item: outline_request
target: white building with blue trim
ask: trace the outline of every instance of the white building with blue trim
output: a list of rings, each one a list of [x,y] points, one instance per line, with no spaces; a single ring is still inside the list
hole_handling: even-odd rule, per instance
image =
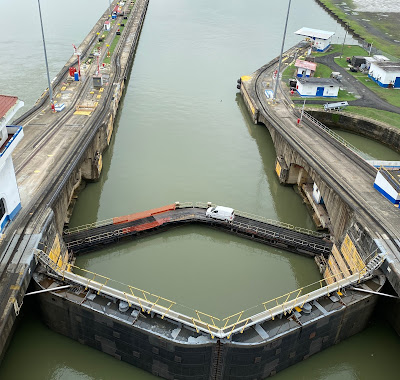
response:
[[[303,77],[302,77],[295,79],[297,80],[296,89],[300,96],[305,97],[307,96],[312,97],[337,97],[339,90],[339,83],[336,79],[330,78]]]
[[[368,77],[374,81],[382,87],[400,88],[400,62],[382,61],[374,61],[376,62],[371,62],[368,74]]]
[[[17,97],[0,95],[0,237],[9,221],[13,220],[21,208],[21,202],[11,155],[16,146],[21,140],[23,136],[23,131],[21,126],[7,126],[7,124],[15,114],[24,104],[21,100],[20,102]]]
[[[400,169],[389,168],[381,167],[378,172],[374,182],[374,188],[380,192],[383,195],[390,201],[394,204],[400,205]]]
[[[332,43],[332,36],[336,33],[332,32],[304,27],[295,32],[295,34],[300,35],[306,37],[306,41],[309,41],[312,48],[317,51],[322,52],[326,51]]]

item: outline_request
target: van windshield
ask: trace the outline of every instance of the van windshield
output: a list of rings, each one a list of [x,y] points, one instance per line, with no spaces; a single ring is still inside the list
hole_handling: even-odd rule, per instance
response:
[[[215,207],[212,207],[210,211],[213,212],[215,209]]]

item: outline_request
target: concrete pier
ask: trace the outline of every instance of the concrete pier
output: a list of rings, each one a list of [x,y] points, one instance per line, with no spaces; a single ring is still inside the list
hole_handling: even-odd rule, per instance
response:
[[[383,266],[384,271],[395,291],[400,294],[400,215],[397,209],[372,187],[377,171],[361,157],[334,137],[327,127],[305,112],[301,119],[301,112],[295,108],[290,98],[289,89],[284,83],[279,83],[280,89],[276,95],[276,101],[267,96],[273,90],[275,81],[279,79],[274,75],[278,62],[277,58],[252,74],[241,77],[241,92],[254,123],[266,124],[272,137],[277,154],[276,171],[281,183],[293,183],[296,176],[291,174],[300,173],[300,168],[306,172],[308,177],[307,183],[316,184],[324,200],[324,205],[331,221],[331,232],[337,244],[341,244],[349,230],[356,226],[360,233],[368,235],[374,246],[365,246],[366,251],[380,250],[387,258]],[[301,57],[307,50],[300,44],[288,50],[283,57],[284,67],[292,62],[295,57]],[[305,181],[298,175],[301,183]]]
[[[66,249],[62,242],[61,233],[74,192],[79,186],[82,180],[98,180],[102,167],[102,152],[108,147],[112,134],[114,121],[132,63],[149,0],[137,0],[133,2],[126,2],[122,9],[124,16],[118,16],[109,32],[104,32],[104,23],[109,17],[108,8],[79,47],[82,64],[80,81],[73,81],[69,75],[69,67],[76,65],[76,57],[72,56],[52,82],[54,97],[58,104],[65,103],[65,108],[61,112],[53,113],[50,108],[47,89],[42,95],[34,107],[15,122],[24,127],[25,137],[14,155],[16,174],[21,196],[22,210],[16,219],[5,229],[5,235],[0,245],[0,307],[1,311],[0,334],[0,358],[2,358],[11,337],[14,323],[23,302],[23,297],[36,265],[33,253],[40,244],[64,253]],[[103,84],[97,87],[93,80],[93,74],[103,77]],[[107,45],[111,46],[113,41],[116,42],[114,51],[109,53]],[[96,57],[99,52],[99,70]]]

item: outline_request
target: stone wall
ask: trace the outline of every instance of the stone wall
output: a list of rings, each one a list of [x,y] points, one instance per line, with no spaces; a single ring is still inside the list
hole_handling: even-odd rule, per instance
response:
[[[400,153],[400,129],[375,120],[369,119],[356,115],[343,112],[327,112],[311,110],[306,111],[316,118],[325,125],[333,129],[340,129],[372,139],[377,141]]]

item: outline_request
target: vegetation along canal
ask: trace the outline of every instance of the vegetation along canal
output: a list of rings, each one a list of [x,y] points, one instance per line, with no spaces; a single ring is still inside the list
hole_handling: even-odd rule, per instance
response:
[[[69,226],[73,226],[162,206],[177,201],[208,201],[311,229],[314,225],[301,199],[290,187],[280,187],[274,171],[275,151],[266,127],[252,125],[236,87],[236,79],[257,69],[279,53],[287,3],[254,0],[250,2],[229,1],[151,0],[124,100],[121,105],[112,145],[105,155],[102,176],[98,183],[89,184],[79,197]],[[145,239],[119,245],[80,257],[77,265],[174,300],[181,304],[221,318],[320,279],[317,269],[312,260],[208,229],[192,226],[183,227]],[[24,317],[0,369],[0,379],[22,379],[21,359],[31,379],[151,379],[155,377],[50,331],[43,326],[35,312],[31,311]],[[388,375],[396,371],[396,358],[400,353],[400,339],[382,322],[378,322],[370,328],[347,341],[278,374],[276,378],[348,379],[373,378],[383,366]],[[32,29],[30,21],[37,11],[28,0],[20,0],[25,6],[19,15],[21,25],[11,41],[0,36],[0,47],[12,51],[12,57],[26,65],[26,70],[15,70],[11,62],[0,57],[2,92],[18,95],[30,107],[46,87],[42,64],[39,23]],[[81,41],[109,2],[95,0],[60,2],[43,3],[45,29],[48,33],[49,57],[54,76],[72,53],[72,44]],[[335,31],[341,39],[345,31],[312,0],[293,3],[286,44],[287,48],[299,40],[292,32],[304,26]],[[371,144],[356,136],[350,142],[377,159],[398,159],[397,155],[378,144]],[[66,18],[79,20],[71,24]]]

